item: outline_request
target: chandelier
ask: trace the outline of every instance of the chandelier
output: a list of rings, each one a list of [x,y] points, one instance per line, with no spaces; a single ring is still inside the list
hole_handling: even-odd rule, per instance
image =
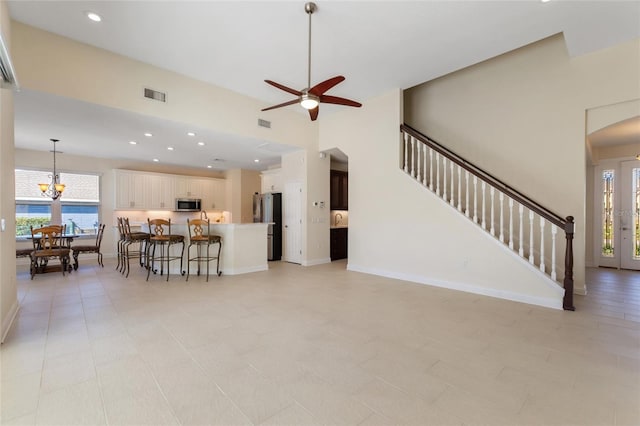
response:
[[[50,139],[53,143],[53,174],[48,177],[52,179],[50,183],[39,183],[38,186],[42,192],[42,196],[52,198],[50,199],[54,200],[58,199],[62,194],[65,188],[65,185],[59,182],[59,176],[56,170],[56,148],[55,144],[60,140],[57,139]]]

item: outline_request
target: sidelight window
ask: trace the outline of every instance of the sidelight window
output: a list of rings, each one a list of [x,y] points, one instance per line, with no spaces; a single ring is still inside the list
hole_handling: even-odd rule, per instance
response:
[[[615,193],[614,189],[615,179],[615,170],[604,170],[602,176],[603,199],[602,224],[603,230],[602,234],[603,238],[602,245],[602,255],[606,257],[614,257],[614,197]]]

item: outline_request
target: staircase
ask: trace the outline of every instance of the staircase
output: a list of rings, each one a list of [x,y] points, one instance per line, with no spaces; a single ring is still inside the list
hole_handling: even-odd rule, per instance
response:
[[[403,170],[409,176],[477,225],[485,232],[500,242],[524,261],[533,265],[546,277],[564,288],[563,309],[573,311],[573,254],[572,247],[574,224],[572,215],[564,218],[538,203],[409,126],[401,124]],[[564,265],[564,274],[561,282],[558,277]],[[559,231],[564,233],[564,238],[558,236]]]

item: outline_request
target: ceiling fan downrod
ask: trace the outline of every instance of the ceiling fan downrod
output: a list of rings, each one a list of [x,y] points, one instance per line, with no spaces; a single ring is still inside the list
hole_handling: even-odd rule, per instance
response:
[[[312,15],[317,9],[317,5],[312,2],[307,2],[305,5],[305,11],[308,15],[309,19],[308,20],[309,24],[308,25],[308,78],[307,91],[311,88],[311,43],[311,33]]]

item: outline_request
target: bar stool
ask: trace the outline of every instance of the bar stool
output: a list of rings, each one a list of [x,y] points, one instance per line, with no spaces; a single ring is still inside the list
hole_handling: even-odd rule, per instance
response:
[[[163,219],[148,219],[148,224],[150,233],[149,242],[147,249],[147,282],[150,274],[153,269],[154,274],[158,271],[154,269],[156,259],[160,264],[160,275],[163,275],[165,262],[167,269],[167,281],[169,280],[170,270],[170,261],[180,260],[180,271],[181,275],[185,274],[183,267],[183,258],[185,246],[185,237],[181,235],[171,234],[171,221]],[[182,244],[180,256],[171,254],[171,246],[176,244]],[[156,256],[156,247],[160,245],[160,254]]]
[[[189,232],[189,245],[187,249],[187,276],[186,280],[188,281],[190,273],[190,262],[197,262],[197,275],[200,276],[200,268],[201,262],[206,262],[206,280],[208,283],[209,273],[209,263],[213,260],[217,261],[216,273],[219,277],[222,273],[219,267],[219,261],[222,243],[222,237],[210,234],[210,221],[207,219],[195,219],[191,220],[187,219],[187,223]],[[210,255],[210,246],[214,244],[218,244],[217,254],[214,256]],[[191,247],[195,245],[196,251],[195,257],[191,257]],[[205,232],[205,225],[206,227],[206,235]]]
[[[144,266],[146,263],[145,255],[146,257],[148,242],[150,238],[150,233],[140,231],[132,233],[129,218],[118,218],[118,226],[121,233],[121,239],[118,243],[118,247],[120,254],[118,259],[120,266],[120,272],[124,274],[126,270],[126,277],[128,277],[130,270],[130,259],[139,259],[140,266]]]

